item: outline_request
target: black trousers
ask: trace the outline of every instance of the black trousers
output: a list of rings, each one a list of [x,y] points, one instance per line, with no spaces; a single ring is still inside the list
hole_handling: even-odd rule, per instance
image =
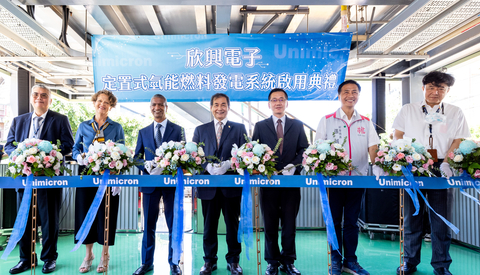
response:
[[[270,264],[276,266],[280,263],[285,264],[293,264],[296,259],[295,237],[296,235],[296,218],[299,211],[301,197],[300,188],[260,188],[260,197],[261,209],[264,220],[265,242],[265,260]],[[282,251],[280,251],[278,243],[278,231],[279,221],[281,226],[281,239]]]
[[[218,223],[221,211],[222,211],[226,225],[226,238],[228,249],[226,256],[227,263],[238,263],[241,250],[241,244],[238,242],[237,235],[239,224],[241,196],[229,198],[225,197],[219,187],[217,188],[215,196],[212,200],[201,200],[202,206],[202,211],[204,218],[204,232],[203,237],[204,261],[209,262],[216,263],[218,258],[217,256],[218,248],[218,238],[217,234],[218,228]]]
[[[41,220],[36,224],[41,226],[42,234],[42,249],[40,257],[41,261],[47,261],[56,260],[58,256],[57,249],[57,245],[59,229],[59,213],[61,205],[62,192],[62,188],[54,188],[50,189],[37,189],[37,217]],[[19,253],[21,261],[31,262],[32,224],[32,209],[30,209],[29,216],[24,233],[19,242]],[[23,198],[24,190],[22,189],[18,191],[20,202]]]
[[[98,187],[87,187],[85,188],[76,188],[75,205],[75,228],[74,232],[76,236],[88,212],[96,194]],[[105,199],[106,195],[104,195],[96,216],[89,232],[83,244],[91,244],[96,242],[104,246],[105,207]],[[115,196],[111,196],[110,203],[108,245],[110,246],[114,245],[119,205],[119,195]],[[74,237],[74,242],[77,243],[77,241]]]

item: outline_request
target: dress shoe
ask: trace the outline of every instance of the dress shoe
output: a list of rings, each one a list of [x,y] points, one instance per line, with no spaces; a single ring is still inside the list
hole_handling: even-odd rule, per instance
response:
[[[434,269],[434,274],[437,275],[452,275],[452,274],[447,268],[443,267],[442,268],[438,268]]]
[[[21,273],[30,269],[31,268],[31,264],[25,261],[19,261],[19,262],[16,266],[12,267],[9,271],[10,274],[16,274]],[[34,265],[37,266],[37,264]]]
[[[340,261],[332,261],[331,266],[329,269],[329,275],[341,275],[342,273],[342,262]]]
[[[182,275],[182,271],[178,265],[172,265],[170,266],[171,274],[172,275]]]
[[[205,262],[205,263],[200,270],[200,275],[210,275],[212,272],[213,271],[217,269],[217,264],[215,263],[209,262]]]
[[[44,262],[44,265],[42,269],[42,273],[50,273],[54,271],[55,271],[56,267],[56,260],[49,260]]]
[[[283,273],[284,272],[289,275],[301,275],[300,271],[293,265],[295,264],[287,264],[283,265],[284,264],[280,265],[280,269]]]
[[[406,262],[404,262],[404,265],[397,268],[397,272],[396,270],[397,275],[400,275],[401,270],[403,270],[403,274],[405,275],[409,275],[414,273],[417,269],[416,266],[413,265]]]
[[[152,270],[153,270],[154,265],[153,264],[151,265],[143,265],[143,264],[132,274],[135,275],[143,275]]]
[[[227,263],[227,270],[231,272],[232,275],[242,275],[243,273],[243,269],[240,267],[239,263]]]
[[[268,264],[265,274],[266,275],[278,275],[278,266],[270,264]]]
[[[370,273],[363,268],[358,262],[344,262],[343,267],[343,272],[356,275],[370,275]]]

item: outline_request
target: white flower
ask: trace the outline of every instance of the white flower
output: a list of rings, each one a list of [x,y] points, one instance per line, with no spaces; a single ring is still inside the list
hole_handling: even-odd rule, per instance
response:
[[[304,166],[305,171],[308,172],[309,172],[310,168],[309,166]]]
[[[334,148],[339,149],[343,148],[342,147],[340,144],[336,143],[333,144]]]
[[[306,162],[307,164],[311,164],[314,160],[314,158],[308,157],[307,156]]]
[[[455,155],[454,160],[454,162],[461,162],[463,159],[463,155]]]
[[[324,159],[325,161],[326,156],[325,152],[324,154],[323,152],[321,155],[320,153],[319,159],[323,161]]]
[[[331,150],[330,149],[330,154],[331,156],[335,156],[335,151]]]
[[[389,155],[385,155],[385,161],[390,162],[388,161],[392,161],[393,158]]]
[[[165,150],[166,149],[168,149],[168,145],[167,142],[163,142],[161,146],[161,148]]]
[[[172,161],[177,162],[179,158],[179,156],[178,155],[174,155],[172,158]]]
[[[181,160],[184,161],[188,161],[189,157],[189,154],[185,154],[181,156]]]
[[[424,173],[425,171],[423,167],[419,167],[417,171],[420,173]]]
[[[16,158],[15,163],[18,164],[22,164],[25,160],[26,159],[24,155],[20,155]]]
[[[32,155],[36,154],[38,151],[36,147],[33,147],[27,150],[27,154]]]
[[[40,155],[42,158],[46,156],[45,152],[41,151],[40,154]]]
[[[345,163],[348,163],[349,159],[349,156],[345,155],[342,161]]]
[[[421,155],[417,153],[414,153],[412,156],[413,160],[415,161],[419,161],[421,159]]]
[[[59,152],[57,152],[56,156],[58,160],[61,160],[63,157],[63,155]]]
[[[244,170],[242,168],[238,168],[237,171],[239,174],[243,176],[244,174]]]
[[[42,164],[40,164],[36,167],[40,168],[44,168],[44,165]]]
[[[261,164],[258,166],[258,170],[261,174],[262,173],[265,171],[265,165]]]
[[[394,171],[400,171],[402,166],[398,164],[394,164],[392,168]]]
[[[311,153],[312,149],[309,148],[305,150],[305,154],[309,155]]]
[[[169,148],[173,148],[175,144],[175,142],[173,141],[169,141],[167,144]]]
[[[252,159],[250,157],[246,156],[243,158],[244,163],[248,165],[249,164],[251,163]]]
[[[121,151],[120,147],[116,146],[114,147],[113,147],[112,151],[117,152]]]
[[[13,166],[11,166],[8,168],[11,173],[14,174],[16,173],[16,168]]]
[[[259,164],[260,160],[261,159],[257,156],[255,156],[252,158],[252,162],[255,164]]]
[[[60,165],[61,167],[60,163],[58,163],[54,165],[53,169],[56,170],[60,169]]]
[[[98,172],[100,168],[100,166],[99,165],[95,165],[92,169],[93,172]]]
[[[160,164],[161,167],[164,168],[168,165],[165,164],[168,162],[164,159],[162,159],[159,164]]]
[[[128,149],[126,152],[126,156],[129,158],[130,158],[134,155],[133,154],[132,150]]]
[[[123,168],[123,163],[121,161],[117,161],[115,164],[116,169],[119,170]]]
[[[205,156],[204,155],[204,151],[202,147],[199,147],[198,150],[198,155],[201,157]]]
[[[120,154],[117,152],[113,152],[111,155],[112,159],[115,161],[119,160],[120,158]]]
[[[165,156],[166,159],[168,159],[172,158],[172,153],[170,152],[168,152]],[[177,158],[178,160],[178,155]]]
[[[237,156],[239,157],[243,156],[241,155],[246,151],[242,150],[238,150],[237,152]]]
[[[155,155],[160,156],[162,156],[164,152],[165,151],[161,148],[163,147],[160,147],[155,150]]]
[[[252,163],[248,165],[247,168],[248,169],[253,169],[254,168],[254,164]]]

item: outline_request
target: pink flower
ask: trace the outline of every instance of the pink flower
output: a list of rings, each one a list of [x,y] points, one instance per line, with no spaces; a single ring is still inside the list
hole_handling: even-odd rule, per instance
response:
[[[380,162],[380,158],[376,157],[375,160],[375,162]]]
[[[103,152],[99,152],[97,153],[98,157],[101,157],[103,154]]]
[[[320,160],[317,160],[314,165],[314,169],[317,168],[320,163]]]
[[[108,167],[112,169],[115,168],[115,163],[116,165],[115,161],[111,161],[113,162],[110,162],[108,166],[110,166]]]
[[[165,165],[168,166],[170,165],[170,162],[169,161],[165,161]]]
[[[155,159],[155,162],[159,162],[160,161],[160,157],[156,156],[158,157],[155,157],[154,161]]]
[[[347,171],[343,170],[339,172],[339,175],[343,176],[344,174],[345,176],[346,172]]]
[[[197,152],[192,152],[191,155],[194,159],[197,155]]]
[[[427,165],[433,165],[434,163],[435,162],[431,159],[429,159],[427,163],[429,164]]]
[[[247,156],[247,152],[244,151],[241,155],[242,158],[245,158],[243,157]]]
[[[45,156],[43,159],[44,162],[49,162],[50,160],[50,156]]]
[[[344,157],[345,155],[345,153],[343,152],[337,151],[337,155],[340,157]]]
[[[425,161],[425,156],[423,155],[421,155],[421,160],[424,161]]]
[[[195,161],[197,165],[200,165],[202,160],[201,159],[200,157],[195,157]]]
[[[106,145],[109,146],[113,146],[116,144],[114,142],[110,142]]]
[[[417,167],[416,166],[412,166],[411,172],[412,171],[413,172],[417,171]]]
[[[405,154],[403,153],[398,153],[397,155],[397,159],[401,159],[405,157]]]
[[[406,157],[406,161],[409,163],[413,163],[413,157],[409,155],[407,156]]]
[[[335,167],[333,163],[327,163],[327,165],[325,167],[326,170],[334,170],[334,166]]]
[[[426,163],[421,166],[426,170],[428,170],[428,163]]]
[[[123,161],[123,165],[125,168],[128,164],[127,160],[125,158]]]
[[[317,154],[318,151],[315,149],[314,149],[310,152],[313,154]]]
[[[60,174],[60,170],[58,169],[57,170],[56,168],[55,173],[57,176]]]
[[[92,156],[88,157],[88,162],[91,163],[94,161]]]
[[[380,162],[383,163],[384,162],[384,158],[382,158],[384,157],[380,158]]]
[[[25,165],[22,171],[24,175],[25,173],[28,177],[31,173],[32,175],[31,168],[27,166],[26,166]]]
[[[236,156],[237,154],[237,150],[234,150],[232,153],[233,156]]]
[[[476,178],[480,178],[480,169],[477,169],[474,174],[475,179]]]
[[[26,162],[29,163],[35,163],[36,162],[36,158],[34,156],[31,156],[27,157],[27,158]]]
[[[270,155],[273,155],[275,153],[271,150],[270,150],[266,152]]]
[[[306,158],[303,158],[302,163],[303,166],[307,165],[306,164]]]
[[[14,156],[13,155],[12,160],[14,163],[15,161],[17,157],[18,156]]]
[[[247,143],[246,146],[246,148],[253,148],[253,145],[251,143]]]
[[[269,161],[271,159],[271,155],[267,154],[265,154],[263,158],[264,161]]]
[[[238,169],[240,165],[238,162],[236,163],[235,164],[236,168]]]
[[[272,162],[275,162],[275,159],[271,159]]]
[[[451,151],[448,155],[449,158],[453,160],[454,157],[454,153],[452,152]]]
[[[247,156],[252,158],[254,155],[254,153],[253,152],[249,152],[248,151]]]
[[[46,163],[45,166],[45,168],[49,168],[53,165],[50,163]]]
[[[333,168],[333,170],[337,170],[339,168],[335,165]]]
[[[380,158],[381,157],[384,155],[384,151],[378,151],[377,154]]]

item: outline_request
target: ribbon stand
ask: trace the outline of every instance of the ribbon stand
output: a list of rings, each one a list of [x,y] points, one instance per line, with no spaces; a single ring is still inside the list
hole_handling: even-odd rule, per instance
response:
[[[104,240],[103,251],[105,251],[108,249],[109,231],[110,206],[111,192],[111,187],[107,187],[105,199],[105,214],[104,235]],[[107,269],[108,264],[103,266],[103,274],[108,274],[108,267]],[[108,263],[109,261],[104,259],[108,259],[108,254],[106,253],[103,255],[104,263]]]
[[[327,263],[328,271],[329,273],[326,274],[330,274],[330,270],[332,268],[331,255],[331,248],[329,243],[327,240]],[[330,193],[330,187],[329,189],[328,187],[327,192],[328,201],[330,201],[329,195]]]
[[[35,272],[36,260],[36,254],[35,250],[36,246],[37,228],[37,189],[33,187],[32,192],[32,222],[31,241],[32,239],[31,248],[31,274],[36,274]]]
[[[255,202],[255,231],[257,258],[257,275],[258,275],[262,274],[261,261],[262,263],[261,250],[260,234],[259,221],[260,210],[259,207],[259,198],[258,194],[259,190],[259,187],[255,187],[257,188],[254,188]]]
[[[405,190],[403,189],[399,189],[399,252],[400,258],[399,256],[400,262],[400,275],[404,275],[403,267],[404,263],[404,207],[405,199],[404,201]]]

